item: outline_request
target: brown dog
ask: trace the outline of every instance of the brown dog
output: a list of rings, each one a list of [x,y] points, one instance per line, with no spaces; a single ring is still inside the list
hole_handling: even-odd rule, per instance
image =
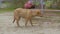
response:
[[[26,26],[28,21],[30,21],[30,22],[33,27],[32,21],[32,17],[37,16],[42,16],[41,12],[39,11],[41,10],[37,10],[33,9],[34,10],[30,9],[29,9],[17,8],[14,12],[14,18],[13,23],[14,23],[16,19],[17,26],[19,26],[19,21],[21,17],[25,18],[26,20],[25,26]]]

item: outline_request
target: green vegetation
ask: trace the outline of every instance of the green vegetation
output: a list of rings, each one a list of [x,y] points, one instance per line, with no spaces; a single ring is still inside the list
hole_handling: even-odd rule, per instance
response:
[[[6,9],[0,9],[0,13],[9,12],[11,12],[15,9],[10,8],[12,9],[8,8],[4,8]]]
[[[17,8],[21,7],[25,6],[23,5],[29,0],[12,0],[12,2],[7,2],[7,1],[2,4],[6,4],[8,6],[5,8],[0,8],[0,14],[2,12],[11,11]],[[44,0],[45,7],[48,9],[59,9],[60,11],[60,0]],[[39,5],[40,2],[34,2],[33,4]],[[56,5],[57,6],[54,5],[55,3]],[[55,7],[54,8],[54,6],[55,6]],[[59,12],[59,14],[60,14],[60,13]]]
[[[14,8],[23,7],[27,0],[13,0],[11,3]]]
[[[54,12],[52,13],[59,14],[60,14],[60,12]]]
[[[10,11],[10,12],[19,7],[23,7],[25,3],[27,0],[23,1],[25,0],[12,0],[12,2],[8,2],[6,1],[3,3],[2,4],[8,5],[4,8],[0,8],[0,13],[6,12]]]

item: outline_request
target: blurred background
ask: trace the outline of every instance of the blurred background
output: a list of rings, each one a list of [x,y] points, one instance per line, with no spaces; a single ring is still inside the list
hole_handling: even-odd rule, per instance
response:
[[[1,9],[0,13],[2,10],[14,10],[14,9],[19,7],[23,7],[24,5],[28,0],[0,0],[0,11]],[[44,3],[44,9],[60,9],[60,0],[44,0],[43,5]],[[34,2],[32,3],[36,5],[36,8],[40,8],[40,0],[31,0]]]

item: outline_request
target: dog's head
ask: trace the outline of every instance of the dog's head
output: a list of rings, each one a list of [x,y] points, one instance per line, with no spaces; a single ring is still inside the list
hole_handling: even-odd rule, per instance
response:
[[[44,17],[43,16],[40,10],[36,10],[36,14],[35,12],[36,16]]]

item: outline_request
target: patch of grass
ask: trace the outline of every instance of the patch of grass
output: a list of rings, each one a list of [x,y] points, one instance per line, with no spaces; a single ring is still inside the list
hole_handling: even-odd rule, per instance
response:
[[[60,12],[54,12],[52,13],[59,14],[60,14]]]
[[[4,9],[0,9],[0,13],[9,12],[11,12],[15,9],[10,8],[6,8]]]
[[[50,11],[52,12],[45,12],[50,14],[53,13],[51,14],[56,14],[60,15],[60,12],[54,12]]]

